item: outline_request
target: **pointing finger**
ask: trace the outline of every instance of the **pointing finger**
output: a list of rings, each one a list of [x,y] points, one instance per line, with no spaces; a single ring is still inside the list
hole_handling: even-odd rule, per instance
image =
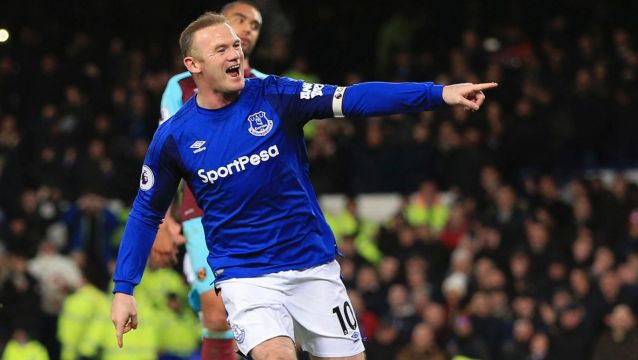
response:
[[[472,88],[472,90],[476,91],[480,91],[497,87],[498,85],[497,83],[493,82],[489,83],[486,83],[474,84]]]
[[[119,324],[116,324],[116,333],[117,343],[119,348],[122,348],[123,344],[123,334],[124,330],[123,325]]]

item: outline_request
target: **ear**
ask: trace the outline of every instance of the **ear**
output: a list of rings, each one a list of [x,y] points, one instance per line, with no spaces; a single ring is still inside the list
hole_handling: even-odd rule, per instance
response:
[[[194,74],[197,73],[201,73],[201,69],[200,65],[195,58],[191,56],[188,56],[183,59],[183,62],[188,71]]]

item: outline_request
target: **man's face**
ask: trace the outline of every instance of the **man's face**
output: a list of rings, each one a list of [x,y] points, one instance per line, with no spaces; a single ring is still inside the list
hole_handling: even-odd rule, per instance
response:
[[[613,330],[624,331],[628,331],[632,329],[635,323],[635,319],[631,310],[628,306],[624,305],[617,305],[609,316],[609,324]]]
[[[228,24],[218,24],[199,30],[194,34],[194,38],[192,52],[192,56],[184,59],[186,63],[190,57],[192,60],[189,70],[195,74],[201,74],[205,83],[209,85],[214,92],[225,94],[237,92],[243,89],[244,85],[243,67],[244,57],[241,46],[241,42],[239,38]]]
[[[247,4],[238,3],[225,11],[223,14],[238,36],[241,41],[241,46],[244,52],[245,56],[250,56],[255,46],[259,36],[262,24],[262,19],[261,15],[257,9]]]

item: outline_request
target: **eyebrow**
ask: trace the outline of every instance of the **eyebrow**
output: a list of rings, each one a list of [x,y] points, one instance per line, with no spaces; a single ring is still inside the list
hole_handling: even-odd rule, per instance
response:
[[[229,47],[229,45],[227,43],[223,43],[215,46],[214,49],[215,51],[221,49],[221,48],[225,48]],[[240,39],[234,39],[231,45],[230,46],[234,46],[241,43]]]
[[[235,17],[239,17],[243,19],[247,19],[248,17],[242,13],[240,12],[235,12],[230,15],[230,17],[237,16]],[[262,23],[254,19],[251,22],[251,24],[255,24],[259,26],[263,25],[262,24]]]
[[[236,12],[234,13],[233,13],[229,16],[233,17],[231,16],[237,16],[242,18],[244,19],[248,18],[245,15],[240,12]]]
[[[227,48],[229,46],[226,44],[217,44],[219,45],[215,46],[214,51],[215,51],[219,50],[223,48]]]

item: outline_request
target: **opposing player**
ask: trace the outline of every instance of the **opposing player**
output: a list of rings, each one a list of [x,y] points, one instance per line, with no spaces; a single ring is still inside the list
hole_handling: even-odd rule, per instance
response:
[[[180,194],[182,229],[186,241],[187,255],[185,261],[185,269],[192,287],[189,296],[189,302],[196,311],[201,311],[203,328],[201,359],[231,360],[236,357],[234,353],[233,335],[227,323],[226,314],[221,298],[213,290],[214,275],[207,262],[208,252],[202,220],[203,211],[197,206],[194,196],[186,184]],[[262,24],[262,17],[260,12],[252,3],[244,1],[235,1],[225,5],[221,11],[241,41],[241,47],[245,55],[244,77],[265,77],[265,75],[250,67],[248,59],[254,48],[259,37]],[[196,85],[189,71],[171,77],[162,98],[161,111],[162,123],[178,111],[181,107],[196,92]],[[171,237],[166,235],[168,228],[164,229],[167,225],[162,224],[158,236],[152,249],[153,258],[162,265],[172,262],[177,252],[177,248],[171,241]],[[206,143],[195,143],[191,145],[194,151],[204,151]],[[172,220],[167,216],[166,224]]]
[[[493,83],[443,86],[430,83],[364,83],[346,87],[316,84],[269,76],[264,79],[243,79],[244,57],[240,40],[222,16],[207,12],[182,31],[180,43],[185,65],[197,85],[198,93],[157,130],[145,159],[138,193],[123,236],[114,279],[115,285],[112,316],[119,345],[123,334],[138,326],[133,288],[140,280],[157,228],[181,178],[187,181],[204,213],[203,220],[209,252],[208,261],[216,275],[215,289],[220,292],[240,351],[256,360],[268,358],[295,359],[294,340],[315,359],[364,359],[364,349],[352,307],[340,278],[340,269],[335,259],[336,243],[321,211],[310,182],[302,127],[309,119],[348,116],[365,117],[386,114],[426,111],[443,104],[458,105],[477,111],[485,99],[482,90],[497,86]]]

